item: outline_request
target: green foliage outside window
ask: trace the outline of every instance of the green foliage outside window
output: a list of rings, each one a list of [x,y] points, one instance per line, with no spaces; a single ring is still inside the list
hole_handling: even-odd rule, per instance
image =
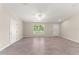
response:
[[[45,27],[43,24],[34,24],[33,27],[33,33],[44,33]]]

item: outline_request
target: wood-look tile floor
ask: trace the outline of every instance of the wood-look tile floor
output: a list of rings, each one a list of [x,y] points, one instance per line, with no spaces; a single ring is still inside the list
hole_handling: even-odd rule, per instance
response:
[[[67,39],[62,38],[58,37],[52,37],[48,38],[25,38],[21,40],[20,40],[17,42],[8,47],[2,51],[1,50],[0,55],[78,55],[79,53],[79,43],[74,42]]]

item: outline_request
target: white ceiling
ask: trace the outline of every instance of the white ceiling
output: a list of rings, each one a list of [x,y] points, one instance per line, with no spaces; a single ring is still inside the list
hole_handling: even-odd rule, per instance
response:
[[[63,20],[73,16],[74,15],[78,14],[79,12],[79,4],[75,3],[6,3],[8,4],[3,4],[3,6],[7,11],[16,16],[20,18],[25,21],[36,22],[60,22],[60,20]],[[39,20],[36,18],[35,17],[36,13],[37,14],[40,13],[44,14],[45,17],[43,19]]]

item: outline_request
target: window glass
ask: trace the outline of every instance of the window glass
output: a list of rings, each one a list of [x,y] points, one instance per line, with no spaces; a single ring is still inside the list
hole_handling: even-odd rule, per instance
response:
[[[34,34],[39,33],[44,33],[45,30],[45,26],[42,24],[34,24],[33,27],[33,32]]]

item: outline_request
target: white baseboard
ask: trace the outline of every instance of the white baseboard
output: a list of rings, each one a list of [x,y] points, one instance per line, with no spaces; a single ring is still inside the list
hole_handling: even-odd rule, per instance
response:
[[[9,44],[6,45],[0,49],[0,51],[1,51],[11,45]]]
[[[73,40],[70,38],[65,37],[61,36],[61,37],[66,39],[69,40],[73,41],[74,42],[79,43],[79,41]]]
[[[58,36],[24,36],[24,38],[28,38],[39,37],[60,37]]]
[[[22,38],[17,40],[12,43],[10,43],[1,48],[0,47],[0,51],[1,51],[6,48],[18,41],[22,39],[23,37]]]
[[[19,39],[9,44],[11,45],[20,40],[24,38],[23,37]]]

